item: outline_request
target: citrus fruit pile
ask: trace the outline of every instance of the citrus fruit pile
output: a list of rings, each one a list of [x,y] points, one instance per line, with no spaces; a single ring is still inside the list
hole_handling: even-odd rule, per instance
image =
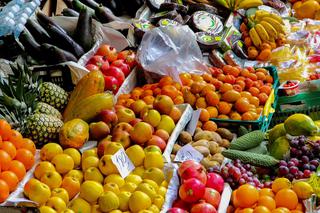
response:
[[[24,177],[26,173],[33,165],[35,161],[35,156],[36,148],[34,143],[29,139],[21,137],[23,136],[16,130],[12,129],[10,125],[4,120],[0,118],[0,203],[4,202],[8,197],[10,193],[14,191],[17,187],[19,183]]]

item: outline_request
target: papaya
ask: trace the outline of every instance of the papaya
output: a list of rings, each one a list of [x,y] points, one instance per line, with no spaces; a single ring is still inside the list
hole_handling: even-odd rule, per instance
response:
[[[283,159],[285,155],[289,152],[290,148],[289,141],[285,136],[282,136],[277,139],[271,144],[269,146],[269,154],[273,157],[279,160]]]
[[[268,137],[269,135],[269,143],[273,143],[276,139],[282,136],[285,136],[286,135],[286,131],[283,123],[279,124],[278,124],[272,128],[269,132]]]
[[[296,10],[296,15],[298,19],[302,19],[307,18],[314,19],[315,16],[317,11],[320,9],[320,6],[318,2],[314,0],[310,0],[302,3]]]
[[[287,133],[293,136],[297,136],[301,135],[310,136],[316,135],[318,132],[318,128],[312,119],[308,116],[304,114],[297,113],[290,116],[285,120],[284,125],[285,129]]]
[[[89,125],[84,121],[80,119],[74,119],[64,123],[64,124],[60,130],[59,135],[60,144],[65,148],[74,148],[78,149],[82,147],[84,143],[88,140],[89,136]]]

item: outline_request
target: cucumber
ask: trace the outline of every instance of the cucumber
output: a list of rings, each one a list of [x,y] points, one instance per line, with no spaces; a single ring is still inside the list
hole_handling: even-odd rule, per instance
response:
[[[245,150],[250,149],[257,146],[263,141],[265,137],[265,133],[259,130],[255,130],[238,138],[233,142],[231,143],[229,148],[231,149],[240,150]]]
[[[248,163],[255,166],[270,167],[277,165],[279,161],[273,157],[268,155],[254,153],[250,152],[235,150],[228,149],[228,150],[223,151],[222,153],[225,157],[233,160],[238,159],[242,161],[244,163]]]

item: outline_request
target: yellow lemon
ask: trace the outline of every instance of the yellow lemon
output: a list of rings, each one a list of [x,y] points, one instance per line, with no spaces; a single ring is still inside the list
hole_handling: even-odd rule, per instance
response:
[[[159,213],[160,211],[158,207],[156,205],[152,204],[148,210],[153,212],[154,213]]]
[[[298,198],[302,200],[310,198],[313,193],[313,189],[310,185],[309,183],[303,181],[299,181],[299,182],[294,183],[292,188],[295,193],[297,194]]]
[[[146,209],[150,208],[151,204],[151,200],[149,196],[143,192],[139,191],[135,191],[131,196],[129,200],[129,209],[133,212],[138,212],[142,210],[146,210]]]

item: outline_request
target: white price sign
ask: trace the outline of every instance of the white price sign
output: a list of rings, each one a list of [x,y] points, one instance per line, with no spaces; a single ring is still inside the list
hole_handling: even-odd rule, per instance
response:
[[[177,152],[175,159],[173,160],[177,162],[182,162],[188,160],[193,160],[197,162],[199,162],[203,159],[203,155],[198,151],[195,149],[189,144],[188,144],[184,146]]]
[[[133,164],[127,155],[124,149],[122,148],[113,155],[112,158],[111,157],[113,163],[117,168],[122,178],[124,178],[128,176],[135,168]]]

